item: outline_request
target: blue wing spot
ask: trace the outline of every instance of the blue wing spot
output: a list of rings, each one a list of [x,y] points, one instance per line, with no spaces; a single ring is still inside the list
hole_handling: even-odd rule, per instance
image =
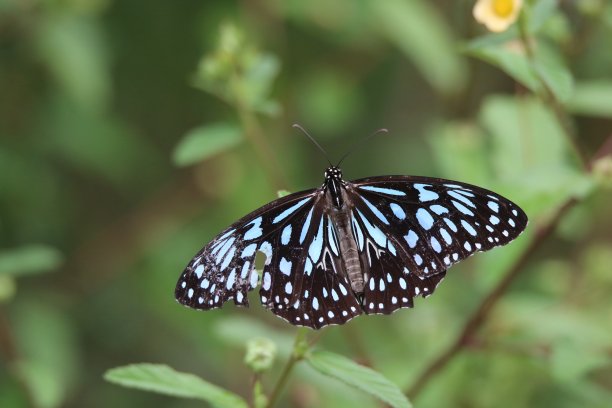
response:
[[[416,213],[416,217],[419,223],[424,229],[428,230],[433,226],[434,220],[430,213],[425,209],[423,208],[419,208]]]
[[[297,203],[285,210],[274,218],[272,222],[274,224],[278,223],[292,214],[305,204],[305,203],[312,198],[309,197],[304,199],[303,199]]]
[[[474,216],[474,213],[466,207],[460,203],[455,200],[451,200],[452,204],[461,212],[464,214],[472,216]]]
[[[259,237],[262,235],[262,231],[261,227],[262,217],[259,217],[247,224],[248,225],[252,225],[251,229],[250,229],[246,232],[244,236],[244,240],[251,240]]]
[[[431,185],[421,184],[414,184],[414,188],[418,190],[419,194],[419,200],[422,202],[432,201],[438,199],[439,195],[436,193],[432,191],[427,190],[426,187],[431,187]]]
[[[399,205],[395,203],[391,203],[390,206],[391,209],[395,216],[400,220],[404,220],[406,217],[406,215],[403,209]]]
[[[372,212],[379,220],[388,225],[389,225],[389,222],[386,217],[382,214],[378,208],[377,208],[369,201],[364,197],[360,197],[366,204]]]
[[[440,215],[446,213],[450,212],[449,211],[447,208],[437,204],[430,206],[430,208],[435,214]]]
[[[406,194],[405,192],[398,190],[389,188],[385,188],[372,186],[359,186],[359,188],[364,190],[369,191],[380,193],[397,196],[405,196]]]
[[[414,231],[410,230],[406,236],[404,236],[405,239],[410,247],[410,248],[414,248],[419,238],[417,234]]]
[[[289,242],[291,238],[292,228],[291,224],[289,224],[282,230],[281,237],[281,242],[283,245],[287,245]]]
[[[471,235],[474,236],[478,235],[477,234],[476,230],[473,228],[471,224],[464,220],[461,220],[461,224],[464,229]]]

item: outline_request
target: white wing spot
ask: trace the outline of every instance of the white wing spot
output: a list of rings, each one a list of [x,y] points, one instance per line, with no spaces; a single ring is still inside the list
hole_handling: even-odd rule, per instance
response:
[[[500,222],[499,218],[494,215],[491,215],[489,219],[489,221],[492,225],[496,225]]]

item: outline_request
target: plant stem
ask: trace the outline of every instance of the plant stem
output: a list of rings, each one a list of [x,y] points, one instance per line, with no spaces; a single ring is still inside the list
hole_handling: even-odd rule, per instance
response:
[[[289,189],[288,185],[267,142],[262,130],[259,122],[256,116],[240,98],[237,98],[235,106],[239,117],[245,131],[245,135],[254,149],[271,184],[276,191],[284,189]]]
[[[532,70],[541,85],[542,91],[537,93],[544,103],[548,105],[551,109],[563,131],[564,134],[570,146],[583,169],[587,170],[587,159],[577,144],[574,126],[569,116],[564,108],[545,79],[537,68],[536,56],[529,37],[525,15],[521,13],[518,23],[518,27],[521,41],[523,45],[528,60],[531,65]]]
[[[506,292],[513,282],[523,269],[527,262],[545,240],[549,237],[565,214],[579,202],[577,198],[569,198],[556,212],[550,220],[539,228],[528,247],[503,277],[493,290],[483,300],[467,321],[461,331],[452,344],[427,366],[405,393],[410,399],[414,399],[425,387],[469,342],[483,325],[491,313],[494,307]]]
[[[267,408],[271,408],[274,407],[296,363],[303,359],[306,352],[310,345],[306,341],[306,328],[298,328],[291,356],[289,358],[268,400]]]

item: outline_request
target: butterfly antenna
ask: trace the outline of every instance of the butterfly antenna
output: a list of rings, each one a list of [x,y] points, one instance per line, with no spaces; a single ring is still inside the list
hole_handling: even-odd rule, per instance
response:
[[[377,130],[365,138],[364,138],[360,141],[354,144],[352,148],[346,153],[344,155],[340,160],[336,166],[340,166],[344,160],[358,148],[362,146],[368,141],[375,136],[381,133],[388,133],[388,130],[386,128],[382,128]]]
[[[292,125],[292,127],[298,129],[307,136],[322,153],[327,160],[330,166],[333,166],[331,160],[330,160],[328,155],[326,152],[318,142],[300,125],[296,123]]]

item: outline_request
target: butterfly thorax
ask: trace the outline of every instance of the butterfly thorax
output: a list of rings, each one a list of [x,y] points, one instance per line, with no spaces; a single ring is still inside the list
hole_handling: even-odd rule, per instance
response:
[[[354,293],[358,295],[363,293],[364,287],[364,279],[363,272],[360,261],[358,248],[351,229],[351,205],[350,198],[346,191],[345,183],[342,179],[342,174],[338,167],[332,166],[326,170],[324,187],[326,191],[326,200],[328,200],[329,215],[338,233],[338,244],[342,255],[341,260],[343,267],[343,271],[347,276]]]

